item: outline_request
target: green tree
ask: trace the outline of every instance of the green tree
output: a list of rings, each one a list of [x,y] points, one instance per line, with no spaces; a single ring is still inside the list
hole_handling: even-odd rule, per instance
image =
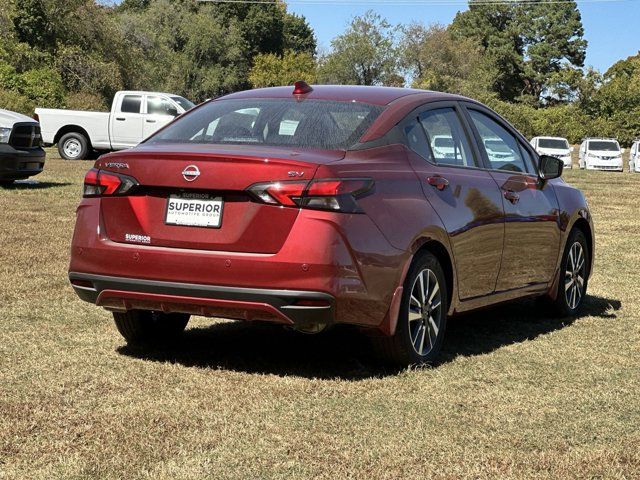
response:
[[[616,63],[604,74],[602,85],[594,95],[594,100],[598,112],[602,115],[609,116],[619,112],[630,112],[640,105],[640,51],[637,55],[629,57]]]
[[[397,84],[399,68],[395,43],[396,32],[386,20],[372,11],[368,11],[363,16],[355,17],[345,32],[331,41],[332,51],[321,62],[319,73],[319,78],[322,83],[372,85]]]
[[[493,71],[489,70],[490,64],[486,60],[480,47],[471,39],[454,37],[448,28],[441,25],[432,25],[428,27],[420,23],[413,23],[403,28],[403,35],[400,42],[401,62],[411,79],[413,87],[460,94],[477,97],[486,97],[490,90]]]
[[[583,66],[587,44],[583,37],[584,32],[580,13],[575,1],[560,4],[556,3],[552,4],[540,0],[524,3],[512,2],[489,5],[470,0],[469,10],[457,14],[452,24],[452,30],[455,35],[475,40],[483,49],[497,71],[493,84],[493,90],[504,100],[513,101],[520,97],[529,96],[541,104],[554,99],[554,93],[548,80],[564,70]]]
[[[54,51],[56,42],[55,28],[48,13],[44,0],[15,0],[15,11],[13,21],[15,30],[18,40],[44,51]]]
[[[299,80],[303,80],[310,84],[316,82],[317,75],[316,70],[316,63],[313,57],[308,53],[296,53],[292,51],[288,51],[282,56],[278,56],[274,54],[258,54],[254,60],[254,64],[249,75],[249,80],[254,88],[291,85]]]
[[[294,14],[286,13],[284,17],[283,34],[283,48],[285,51],[290,50],[296,53],[307,53],[315,56],[317,45],[316,39],[312,29],[304,17]]]

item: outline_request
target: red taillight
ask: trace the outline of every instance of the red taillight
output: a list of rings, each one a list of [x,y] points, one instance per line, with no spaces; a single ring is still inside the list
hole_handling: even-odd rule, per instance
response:
[[[343,212],[350,213],[358,213],[362,212],[357,204],[356,199],[369,192],[375,183],[370,179],[321,179],[308,182],[290,181],[262,183],[253,185],[248,189],[257,199],[266,204]]]
[[[121,195],[130,192],[132,188],[139,184],[134,178],[124,175],[114,173],[93,168],[85,174],[83,197],[92,197],[106,195]]]

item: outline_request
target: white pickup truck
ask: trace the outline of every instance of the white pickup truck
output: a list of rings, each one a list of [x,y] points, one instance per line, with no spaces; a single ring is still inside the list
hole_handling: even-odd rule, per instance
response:
[[[116,93],[112,105],[111,112],[96,112],[37,108],[35,114],[40,123],[44,145],[57,145],[61,157],[70,160],[80,160],[86,158],[92,150],[105,151],[121,150],[133,147],[170,122],[177,116],[194,107],[193,103],[186,99],[177,95],[157,92],[131,91],[121,91]]]

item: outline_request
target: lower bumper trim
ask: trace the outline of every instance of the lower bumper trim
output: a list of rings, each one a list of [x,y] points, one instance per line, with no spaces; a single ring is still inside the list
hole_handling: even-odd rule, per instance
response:
[[[322,292],[246,288],[205,285],[116,277],[70,272],[69,278],[76,293],[81,299],[110,310],[120,311],[133,310],[151,310],[169,313],[175,312],[206,316],[246,320],[262,320],[304,327],[309,325],[330,324],[335,322],[335,297]]]

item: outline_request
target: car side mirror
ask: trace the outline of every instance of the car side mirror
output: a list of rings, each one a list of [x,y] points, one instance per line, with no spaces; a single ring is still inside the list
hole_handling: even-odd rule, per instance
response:
[[[171,116],[176,117],[179,115],[178,111],[176,107],[171,106],[167,108],[167,114]]]
[[[558,158],[546,155],[540,156],[539,171],[539,176],[541,180],[549,180],[559,178],[562,174],[564,166],[564,162],[559,159]]]

